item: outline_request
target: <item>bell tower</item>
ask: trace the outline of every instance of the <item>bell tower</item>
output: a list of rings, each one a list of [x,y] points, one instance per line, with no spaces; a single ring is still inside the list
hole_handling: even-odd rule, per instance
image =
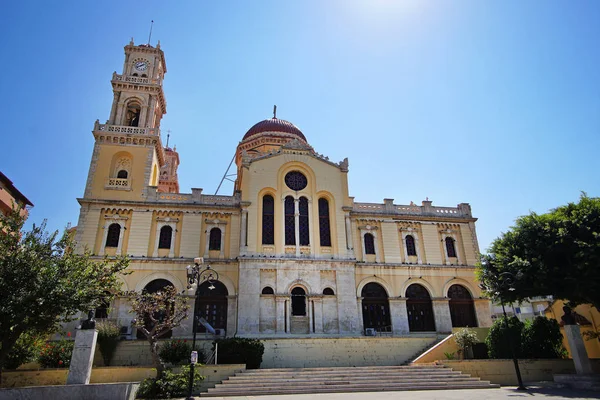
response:
[[[113,73],[111,81],[114,96],[109,118],[104,125],[95,121],[93,132],[95,142],[84,197],[98,199],[143,200],[149,190],[155,190],[159,183],[159,171],[165,164],[165,155],[160,136],[160,124],[163,116],[166,112],[166,102],[163,90],[163,80],[166,73],[166,64],[164,54],[160,47],[160,42],[154,47],[149,44],[134,45],[133,39],[124,48],[125,57],[122,74]]]

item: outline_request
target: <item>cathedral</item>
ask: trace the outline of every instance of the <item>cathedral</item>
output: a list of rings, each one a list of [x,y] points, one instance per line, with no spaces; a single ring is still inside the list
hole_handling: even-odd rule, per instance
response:
[[[121,277],[123,291],[157,291],[168,284],[189,295],[189,302],[214,330],[214,334],[201,324],[196,328],[206,337],[218,335],[265,338],[297,337],[330,338],[378,336],[403,337],[425,333],[438,334],[451,332],[453,327],[490,327],[490,302],[482,297],[474,272],[479,252],[474,219],[468,202],[452,207],[435,206],[428,199],[419,204],[397,205],[392,198],[380,203],[363,203],[355,200],[348,185],[349,159],[335,162],[315,151],[309,142],[310,132],[303,132],[291,122],[275,117],[261,121],[240,134],[234,160],[237,174],[232,195],[207,195],[200,189],[180,190],[177,172],[180,161],[176,149],[163,145],[160,134],[161,119],[167,111],[163,83],[167,70],[164,53],[158,45],[135,45],[133,40],[124,48],[125,58],[122,74],[112,73],[113,102],[107,123],[95,122],[92,133],[95,139],[84,195],[78,199],[81,208],[76,233],[77,251],[89,250],[97,259],[126,254],[131,260],[129,269],[132,273]],[[219,278],[201,283],[196,305],[187,281],[186,267],[202,256],[201,268],[211,267]],[[96,316],[117,319],[122,327],[131,327],[132,313],[126,299],[121,298],[97,312]],[[172,332],[173,337],[191,337],[192,317]]]

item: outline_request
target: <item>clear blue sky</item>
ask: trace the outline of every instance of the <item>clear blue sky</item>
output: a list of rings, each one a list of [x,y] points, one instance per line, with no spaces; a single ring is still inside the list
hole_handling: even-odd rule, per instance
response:
[[[182,193],[198,186],[213,194],[242,136],[255,123],[271,116],[273,103],[278,105],[278,116],[298,125],[315,149],[336,161],[350,158],[349,191],[360,202],[382,202],[384,198],[394,198],[397,204],[419,203],[427,197],[437,206],[454,206],[462,201],[472,204],[482,251],[519,216],[531,211],[542,212],[578,198],[582,190],[593,196],[600,196],[600,1],[562,1],[424,1],[410,0],[216,1],[72,2],[72,1],[5,2],[0,17],[2,63],[0,108],[2,139],[0,168],[35,205],[29,223],[47,218],[49,229],[62,229],[68,222],[77,223],[79,207],[75,199],[83,195],[93,144],[91,130],[96,119],[107,120],[112,98],[110,75],[123,69],[123,48],[133,36],[137,44],[147,42],[150,20],[155,21],[151,44],[159,40],[166,55],[168,71],[164,85],[169,109],[162,123],[163,139],[169,128],[181,158],[179,174]],[[220,191],[231,195],[231,183]]]

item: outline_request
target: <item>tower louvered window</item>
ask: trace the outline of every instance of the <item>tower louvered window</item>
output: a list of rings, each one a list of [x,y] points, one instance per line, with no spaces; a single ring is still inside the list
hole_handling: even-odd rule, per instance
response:
[[[274,244],[274,198],[270,195],[265,195],[263,198],[263,212],[262,235],[262,244]]]
[[[310,243],[309,222],[308,199],[305,197],[301,197],[299,201],[299,226],[300,246],[308,246]]]
[[[160,231],[159,242],[158,248],[161,249],[170,249],[171,245],[172,235],[173,229],[169,226],[163,226]]]
[[[408,256],[416,256],[416,250],[414,237],[411,235],[407,235],[405,239],[406,247]]]
[[[210,232],[209,245],[209,250],[221,250],[221,229],[217,228],[212,228]]]
[[[330,222],[329,215],[329,207],[328,200],[324,198],[320,198],[318,202],[319,212],[319,222],[320,244],[322,246],[331,246]]]
[[[118,223],[114,223],[109,226],[107,235],[106,240],[105,247],[118,247],[120,234],[121,231],[121,227]]]
[[[295,245],[295,215],[294,217],[295,210],[294,199],[290,196],[286,196],[284,205],[285,221],[285,245]]]
[[[456,252],[455,248],[454,239],[450,237],[446,237],[445,241],[447,252],[448,257],[456,257]]]
[[[364,236],[365,253],[368,254],[375,254],[375,249],[374,238],[372,234],[367,232]]]

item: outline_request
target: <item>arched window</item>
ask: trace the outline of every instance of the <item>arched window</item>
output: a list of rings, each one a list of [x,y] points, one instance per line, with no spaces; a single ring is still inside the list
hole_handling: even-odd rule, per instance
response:
[[[366,233],[364,236],[365,253],[368,254],[375,254],[375,250],[374,237],[371,233]]]
[[[120,179],[127,179],[128,175],[128,172],[125,170],[119,170],[117,174],[117,178]]]
[[[274,244],[274,198],[270,195],[265,195],[263,198],[263,210],[262,233],[262,244]]]
[[[305,290],[299,287],[295,287],[297,288],[292,289],[291,294],[292,316],[306,316],[306,295]]]
[[[221,229],[217,228],[212,228],[210,231],[209,246],[209,250],[221,250]]]
[[[206,281],[199,286],[196,306],[198,311],[199,318],[203,318],[216,330],[226,330],[227,326],[227,317],[228,291],[224,284],[218,281]],[[206,328],[198,320],[197,332],[206,332]]]
[[[330,295],[332,296],[336,294],[334,292],[333,289],[329,288],[325,288],[323,291],[323,295]]]
[[[322,246],[331,246],[330,222],[329,215],[329,207],[328,200],[324,198],[320,198],[318,201],[319,213],[319,222],[320,244]]]
[[[292,196],[286,196],[284,205],[285,221],[285,245],[295,245],[295,209],[294,200]]]
[[[139,104],[135,102],[130,102],[127,107],[125,125],[128,126],[135,127],[139,126],[139,121],[141,110],[141,108]]]
[[[119,243],[120,234],[121,230],[121,226],[117,223],[114,223],[109,226],[107,235],[106,240],[105,247],[118,247]]]
[[[377,283],[372,282],[365,285],[361,291],[362,301],[363,323],[364,328],[373,328],[380,332],[391,332],[391,321],[389,309],[388,295],[383,287]]]
[[[270,287],[269,286],[265,286],[262,291],[262,294],[265,295],[272,295],[274,294],[274,290]]]
[[[160,291],[164,288],[169,286],[173,288],[173,284],[169,281],[165,279],[155,279],[147,284],[142,291],[144,293],[152,294]],[[144,315],[144,324],[147,330],[151,330],[153,326],[153,323],[149,315]],[[163,312],[157,312],[151,317],[156,320],[160,320],[164,318]],[[138,339],[146,339],[145,335],[138,329],[137,333],[136,335]],[[172,335],[172,331],[168,331],[159,338],[170,338]]]
[[[306,197],[300,197],[299,204],[299,228],[300,246],[308,246],[310,243],[309,222],[308,201]]]
[[[448,257],[456,257],[456,252],[455,248],[454,239],[450,237],[446,237],[445,242],[447,253]]]
[[[170,249],[171,245],[172,235],[173,230],[172,227],[168,226],[163,226],[160,231],[159,241],[158,248],[161,249]]]
[[[426,288],[419,284],[412,284],[407,288],[406,293],[407,300],[406,304],[408,315],[409,327],[409,331],[413,332],[435,331],[435,324],[431,298]]]
[[[477,327],[476,316],[475,318],[474,302],[470,293],[464,286],[456,284],[451,286],[448,291],[448,297],[450,298],[449,305],[451,315],[452,325],[454,327]]]
[[[405,239],[406,247],[408,256],[416,256],[416,250],[414,237],[411,235],[407,235]]]

